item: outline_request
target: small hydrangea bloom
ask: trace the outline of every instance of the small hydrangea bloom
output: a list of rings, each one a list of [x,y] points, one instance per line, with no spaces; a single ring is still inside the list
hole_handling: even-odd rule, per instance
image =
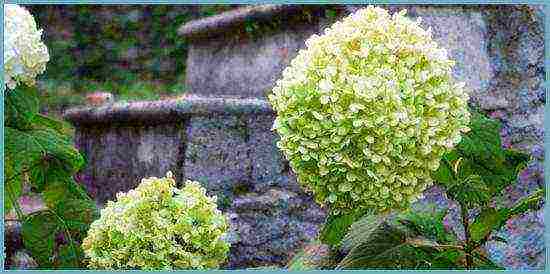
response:
[[[182,189],[175,188],[175,181],[170,173],[164,178],[149,178],[143,179],[137,188],[126,193],[118,193],[116,202],[109,201],[101,212],[101,217],[92,223],[87,236],[84,240],[82,246],[86,256],[89,260],[89,267],[93,269],[138,269],[149,270],[162,269],[166,270],[181,269],[195,269],[216,268],[226,260],[230,245],[225,240],[228,226],[226,217],[216,208],[216,197],[207,197],[204,189],[198,182],[188,181]]]
[[[49,54],[46,46],[41,40],[42,30],[37,29],[36,23],[32,15],[24,8],[14,4],[6,4],[4,10],[5,14],[4,19],[4,81],[9,89],[14,89],[19,83],[23,83],[29,86],[34,86],[37,76],[45,71],[46,64],[49,60]]]
[[[454,61],[450,60],[445,49],[441,48],[432,40],[431,32],[420,27],[418,22],[407,18],[404,11],[391,15],[385,9],[370,7],[360,10],[336,23],[319,35],[314,35],[306,41],[306,49],[300,50],[269,95],[269,100],[277,114],[273,127],[281,137],[278,146],[284,153],[302,185],[313,192],[318,203],[328,204],[333,214],[366,210],[383,211],[394,208],[404,208],[420,197],[422,192],[432,184],[431,173],[439,167],[441,156],[461,141],[461,132],[467,132],[470,116],[467,106],[468,96],[463,83],[455,82],[451,73]]]

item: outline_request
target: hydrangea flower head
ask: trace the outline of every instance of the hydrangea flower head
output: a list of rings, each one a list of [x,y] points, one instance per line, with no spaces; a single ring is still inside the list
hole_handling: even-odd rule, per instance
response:
[[[93,222],[82,245],[85,254],[89,259],[89,267],[95,269],[135,269],[152,270],[195,269],[216,268],[226,260],[230,245],[224,239],[228,228],[227,219],[216,207],[216,197],[207,197],[204,189],[198,182],[188,181],[182,189],[177,188],[170,172],[165,178],[144,178],[137,188],[126,193],[118,193],[116,202],[109,201],[101,213],[101,218]]]
[[[37,29],[36,23],[32,15],[24,8],[14,4],[5,4],[4,31],[4,81],[9,89],[14,89],[19,83],[23,83],[29,86],[33,86],[36,80],[36,76],[44,72],[46,67],[46,63],[50,60],[47,48],[41,40],[42,30]]]
[[[431,32],[420,27],[419,22],[407,18],[404,11],[390,15],[385,9],[369,7],[360,10],[329,27],[322,35],[314,35],[306,41],[306,49],[300,50],[269,95],[269,100],[277,114],[273,127],[281,137],[278,146],[284,153],[302,185],[313,192],[318,203],[328,204],[333,214],[363,210],[383,211],[394,208],[404,208],[419,197],[424,190],[432,184],[431,171],[438,169],[441,156],[461,141],[461,133],[467,131],[470,117],[467,106],[468,96],[463,83],[455,82],[451,73],[454,62],[450,60],[445,50],[432,40]]]

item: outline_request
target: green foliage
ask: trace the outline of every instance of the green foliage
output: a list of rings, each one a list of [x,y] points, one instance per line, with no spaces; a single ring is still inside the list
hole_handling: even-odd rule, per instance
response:
[[[518,172],[524,168],[529,159],[528,155],[512,150],[502,148],[500,138],[500,126],[499,122],[488,118],[476,111],[472,111],[471,123],[470,125],[471,131],[463,136],[462,141],[457,145],[456,149],[444,155],[440,166],[433,176],[437,183],[444,187],[450,198],[469,208],[486,205],[491,199],[516,180]]]
[[[38,97],[35,89],[22,85],[17,88],[17,92],[11,92],[9,96],[5,97],[4,110],[5,108],[5,126],[23,129],[30,127],[35,115],[38,111],[39,105]]]
[[[4,105],[6,110],[5,121],[5,153],[4,157],[5,169],[6,202],[5,211],[16,210],[18,220],[22,222],[22,234],[24,247],[38,263],[40,268],[54,268],[71,266],[82,267],[82,254],[76,250],[90,224],[97,216],[97,209],[81,186],[76,183],[73,178],[74,173],[83,168],[84,160],[81,154],[74,148],[65,123],[53,119],[38,113],[38,103],[36,91],[32,88],[19,85],[16,89],[5,92],[5,98]],[[21,210],[18,200],[23,184],[28,184],[32,192],[40,194],[44,198],[46,209],[26,215]],[[67,243],[56,243],[56,236],[60,233],[64,235]]]
[[[191,20],[217,14],[236,7],[238,5],[142,5],[108,6],[79,5],[53,6],[33,5],[29,7],[44,30],[44,42],[47,46],[52,61],[48,65],[48,69],[40,78],[41,107],[54,114],[61,113],[66,107],[84,103],[86,94],[100,90],[112,92],[117,100],[147,100],[158,99],[162,96],[181,94],[185,92],[184,80],[185,76],[188,42],[176,32],[181,25]],[[137,56],[131,56],[133,52],[137,52]]]
[[[431,239],[423,237],[415,223],[404,216],[393,214],[382,216],[368,216],[361,220],[356,224],[362,228],[351,233],[354,235],[346,237],[350,240],[350,251],[337,267],[337,269],[362,268],[407,269],[426,269],[433,268],[434,264],[441,264],[443,259],[442,256],[438,256],[440,251],[456,250],[456,248],[447,247],[443,247],[439,245]]]
[[[31,255],[41,267],[51,267],[53,263],[52,260],[52,256],[54,252],[56,235],[60,230],[62,226],[55,214],[48,211],[40,211],[27,217],[25,221],[22,225],[22,232],[21,230],[24,245],[26,249],[28,249]]]
[[[349,251],[336,267],[338,269],[354,269],[358,268],[381,269],[465,269],[463,262],[467,255],[464,249],[453,235],[445,231],[442,220],[446,212],[428,212],[422,213],[406,211],[382,215],[368,215],[363,218],[353,225],[345,241]],[[485,268],[488,262],[478,251],[474,251],[475,257],[473,261],[474,267]]]
[[[349,227],[354,223],[361,214],[357,214],[334,215],[329,215],[326,221],[320,234],[320,238],[322,242],[331,245],[329,246],[337,247],[348,231]]]
[[[529,211],[541,209],[544,198],[544,189],[538,189],[533,193],[524,198],[512,207],[496,209],[491,207],[483,207],[479,215],[475,219],[473,223],[469,225],[470,239],[474,245],[479,246],[489,240],[492,232],[497,231],[504,226],[507,221],[513,217],[521,215]]]

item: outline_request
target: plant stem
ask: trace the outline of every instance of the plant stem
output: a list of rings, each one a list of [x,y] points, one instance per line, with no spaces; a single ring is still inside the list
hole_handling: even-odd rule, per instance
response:
[[[466,269],[471,269],[473,265],[473,258],[471,253],[472,251],[470,247],[471,247],[471,237],[469,229],[468,212],[467,206],[461,203],[460,205],[461,209],[460,208],[461,214],[463,227],[464,227],[465,238],[465,242],[466,250],[465,248],[466,258]]]
[[[50,209],[47,209],[54,215],[55,215],[62,224],[64,229],[64,232],[67,236],[69,244],[74,253],[75,266],[79,267],[79,262],[78,257],[77,250],[74,244],[74,242],[70,234],[70,232],[66,223],[64,219],[59,216],[56,212]]]

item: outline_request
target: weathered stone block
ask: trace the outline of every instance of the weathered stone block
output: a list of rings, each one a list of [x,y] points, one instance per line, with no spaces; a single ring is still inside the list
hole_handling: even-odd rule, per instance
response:
[[[263,191],[272,186],[277,186],[291,189],[294,191],[301,191],[297,183],[295,176],[291,175],[291,171],[288,163],[281,151],[277,148],[276,144],[280,137],[271,130],[275,117],[272,115],[259,115],[257,116],[250,116],[247,121],[250,129],[248,142],[250,150],[250,156],[252,159],[252,176],[254,191],[259,192]]]
[[[100,127],[80,128],[75,137],[75,143],[87,160],[88,165],[80,174],[89,193],[100,203],[104,203],[109,200],[114,200],[116,193],[134,188],[138,185],[142,178],[151,176],[162,177],[169,171],[176,173],[178,169],[177,165],[182,149],[183,137],[181,133],[181,125],[176,123],[153,126],[140,126],[130,125],[110,127]]]
[[[191,22],[180,29],[180,33],[192,40],[189,47],[187,60],[186,85],[197,94],[214,97],[227,96],[238,98],[246,98],[251,97],[264,98],[281,74],[283,70],[297,54],[298,50],[304,48],[304,41],[313,34],[319,32],[321,25],[318,7],[311,8],[283,7],[272,5],[271,6],[247,8],[231,12],[224,13],[212,18],[205,19],[197,23]],[[242,32],[246,22],[252,23],[263,31]],[[262,16],[270,16],[266,18],[250,21]]]
[[[228,198],[232,198],[234,192],[241,188],[245,188],[241,191],[248,191],[252,184],[250,179],[251,169],[251,160],[249,156],[249,148],[247,145],[248,129],[244,118],[237,116],[223,116],[209,117],[199,116],[190,118],[188,127],[186,130],[187,139],[183,172],[184,176],[189,179],[199,181],[210,191],[218,195],[222,194]]]

